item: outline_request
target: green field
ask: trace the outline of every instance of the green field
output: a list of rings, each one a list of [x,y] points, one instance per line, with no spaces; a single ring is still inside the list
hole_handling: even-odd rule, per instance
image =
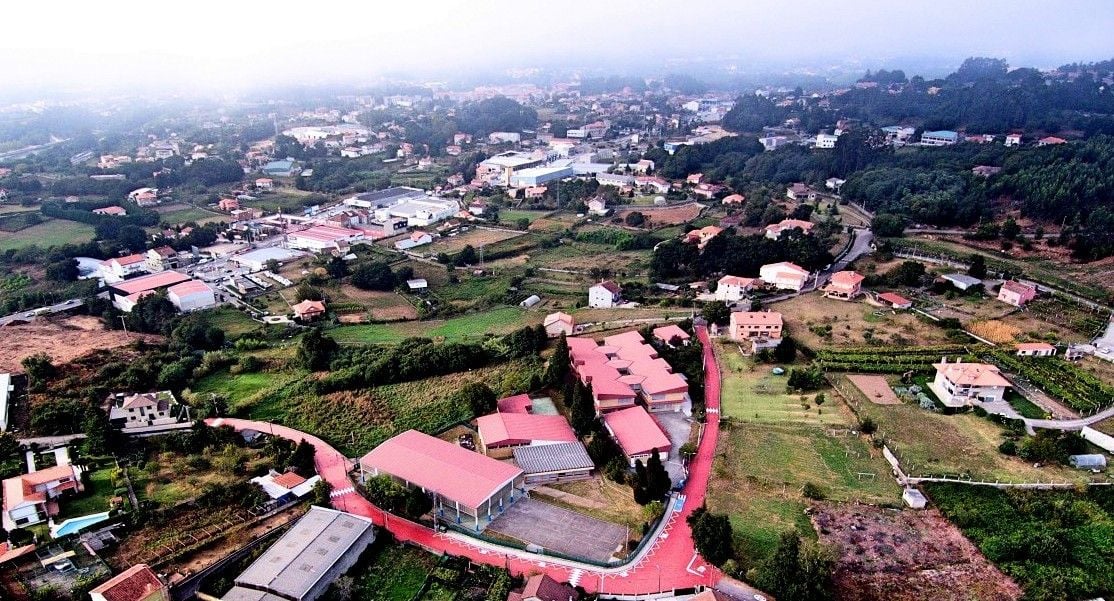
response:
[[[215,221],[228,221],[228,216],[224,214],[215,212],[192,206],[184,205],[172,205],[165,208],[171,210],[159,210],[160,221],[173,225],[189,222],[203,223]]]
[[[728,514],[733,525],[737,552],[745,564],[750,565],[766,557],[774,550],[780,532],[795,528],[806,536],[815,536],[804,510],[810,502],[802,496],[801,489],[807,483],[817,485],[825,498],[837,501],[897,505],[901,490],[890,476],[888,465],[877,450],[860,437],[849,434],[835,436],[820,428],[796,425],[730,424],[722,430],[707,503],[710,510]]]
[[[834,398],[830,389],[822,390],[827,400],[820,406],[815,405],[816,393],[804,395],[805,401],[801,400],[802,395],[786,393],[787,375],[776,376],[771,373],[773,365],[757,364],[750,358],[741,356],[735,344],[724,343],[719,347],[718,353],[724,377],[722,395],[722,415],[733,420],[756,423],[777,424],[793,423],[814,425],[839,426],[848,424],[848,418]]]
[[[222,330],[228,338],[236,338],[264,327],[241,311],[233,308],[224,307],[222,308],[196,313],[197,318],[202,320],[208,325]]]
[[[438,560],[436,556],[415,547],[391,544],[377,551],[366,569],[356,570],[356,580],[352,597],[353,601],[411,601],[421,589],[430,573],[437,565]]]
[[[63,500],[60,504],[60,512],[56,519],[56,523],[69,518],[107,511],[110,508],[108,504],[113,495],[112,474],[116,467],[110,465],[92,472],[87,475],[85,483],[85,491],[79,496]]]
[[[44,248],[72,243],[83,243],[94,238],[94,226],[78,222],[59,219],[50,219],[42,223],[16,232],[0,232],[0,251],[12,249],[19,249],[34,245]]]
[[[538,219],[543,217],[550,213],[549,211],[519,210],[517,209],[500,209],[499,214],[499,219],[502,224],[513,224],[521,219],[525,219],[529,222],[532,223]]]
[[[339,327],[329,330],[328,334],[341,344],[394,344],[410,337],[442,338],[457,341],[469,338],[478,338],[487,333],[508,333],[541,318],[536,315],[532,316],[525,311],[516,307],[503,307],[484,312],[444,320],[382,324],[364,324]]]

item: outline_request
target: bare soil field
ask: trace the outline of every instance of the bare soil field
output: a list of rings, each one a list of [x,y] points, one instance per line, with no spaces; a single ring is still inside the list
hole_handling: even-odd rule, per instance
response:
[[[373,291],[363,290],[345,283],[341,288],[342,295],[347,299],[364,305],[375,320],[390,321],[397,321],[417,319],[417,310],[404,298],[394,291]]]
[[[899,405],[901,403],[884,376],[872,375],[855,374],[853,375],[848,375],[847,379],[859,389],[872,403],[882,405]]]
[[[452,253],[462,250],[465,246],[470,245],[477,249],[481,247],[521,236],[524,232],[484,229],[474,228],[455,236],[439,238],[430,245],[425,247],[418,247],[415,251],[436,254],[441,252]]]
[[[704,208],[698,202],[674,207],[662,208],[653,208],[642,206],[626,207],[616,210],[615,217],[623,219],[631,212],[637,211],[644,214],[651,227],[666,225],[678,225],[694,219],[700,215]]]
[[[911,314],[872,307],[862,302],[849,302],[826,298],[818,294],[807,294],[771,305],[771,309],[783,313],[786,326],[794,338],[813,348],[844,345],[878,344],[882,343],[898,346],[939,344],[948,342],[944,330],[921,321]]]
[[[127,335],[122,331],[106,330],[98,318],[90,316],[74,316],[61,319],[36,318],[32,323],[6,326],[2,329],[6,344],[0,346],[0,372],[22,373],[23,369],[20,363],[24,358],[40,352],[48,353],[56,364],[67,363],[94,350],[115,348],[127,345],[139,339],[154,342],[162,339],[158,336],[131,333]]]
[[[1007,601],[1019,599],[1022,594],[1020,587],[986,560],[973,544],[969,541],[936,510],[918,511],[894,511],[868,505],[850,504],[819,507],[811,519],[822,542],[834,546],[838,553],[835,581],[837,598],[846,601],[919,601],[925,599],[948,601],[966,601],[973,598],[982,601]]]

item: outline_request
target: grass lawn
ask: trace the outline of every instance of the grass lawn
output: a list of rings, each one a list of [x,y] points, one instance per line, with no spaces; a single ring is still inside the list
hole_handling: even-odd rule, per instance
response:
[[[248,315],[237,309],[226,307],[215,309],[195,314],[208,325],[223,330],[227,338],[236,338],[255,331],[261,328],[262,324],[251,319]]]
[[[170,224],[179,224],[188,222],[205,223],[217,221],[228,221],[229,217],[223,214],[192,206],[181,204],[164,206],[163,210],[159,210],[160,217],[160,221]]]
[[[255,470],[268,467],[270,462],[260,451],[230,446],[222,449],[211,448],[199,454],[189,456],[171,452],[153,453],[148,457],[142,467],[133,468],[129,473],[139,499],[152,501],[163,507],[172,506],[183,501],[195,498],[210,486],[231,486],[244,478],[236,472],[237,468],[243,468],[243,473],[250,474]]]
[[[1024,417],[1034,419],[1047,419],[1049,414],[1027,398],[1012,389],[1006,391],[1005,400],[1020,414]]]
[[[49,219],[43,223],[15,232],[0,232],[0,251],[11,249],[20,249],[28,246],[35,245],[45,248],[72,243],[81,243],[92,239],[94,235],[94,226],[82,223],[60,219]]]
[[[250,403],[254,397],[262,393],[279,389],[301,378],[302,374],[286,372],[282,373],[270,373],[266,372],[230,374],[226,371],[218,371],[203,378],[193,386],[192,392],[198,394],[216,393],[225,396],[234,409],[241,405]]]
[[[395,344],[406,338],[418,336],[458,341],[469,338],[478,338],[487,333],[508,333],[523,326],[541,319],[541,315],[534,315],[515,307],[504,307],[478,313],[442,320],[385,324],[364,324],[339,327],[329,330],[329,335],[342,344]]]
[[[422,587],[431,571],[436,567],[438,560],[436,556],[415,547],[392,544],[378,550],[367,569],[359,571],[353,597],[353,601],[411,601]]]
[[[56,519],[56,523],[68,518],[103,512],[109,509],[109,501],[113,496],[114,489],[111,476],[116,467],[110,465],[103,468],[89,473],[86,478],[85,491],[79,496],[63,500],[60,504],[60,513]]]
[[[816,393],[804,395],[809,408],[805,409],[800,395],[786,393],[787,375],[777,376],[771,373],[772,365],[756,364],[751,358],[740,355],[736,345],[723,342],[718,351],[724,375],[722,395],[722,416],[738,421],[773,424],[797,423],[824,426],[843,426],[849,424],[849,417],[841,404],[835,401],[831,389],[825,389],[826,402],[818,407],[815,403]]]
[[[968,475],[977,479],[1012,481],[1084,481],[1087,477],[1086,473],[1060,466],[1048,465],[1036,469],[1030,462],[1001,454],[996,448],[1003,440],[1004,427],[972,413],[946,415],[925,410],[914,404],[890,405],[878,405],[857,398],[852,400],[860,415],[871,418],[877,425],[878,433],[898,456],[906,472],[911,476]],[[851,386],[847,383],[840,388],[846,389]]]
[[[550,211],[522,210],[514,209],[500,209],[499,214],[500,222],[507,224],[513,224],[521,219],[525,219],[531,224],[538,219],[543,217],[550,213]]]
[[[900,489],[890,476],[888,466],[881,454],[863,439],[849,434],[837,436],[815,427],[745,424],[728,426],[722,430],[709,491],[708,506],[713,511],[728,514],[734,527],[736,546],[748,566],[768,556],[776,545],[778,535],[783,531],[795,528],[806,536],[815,536],[804,510],[810,501],[802,496],[800,490],[807,482],[817,485],[828,499],[844,502],[855,501],[890,504],[899,504]]]

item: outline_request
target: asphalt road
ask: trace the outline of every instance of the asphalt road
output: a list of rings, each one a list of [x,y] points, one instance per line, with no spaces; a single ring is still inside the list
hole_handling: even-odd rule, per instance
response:
[[[23,311],[5,316],[0,318],[0,326],[7,325],[13,322],[24,322],[29,321],[40,315],[47,315],[60,313],[74,309],[83,305],[83,299],[71,299],[45,307]]]

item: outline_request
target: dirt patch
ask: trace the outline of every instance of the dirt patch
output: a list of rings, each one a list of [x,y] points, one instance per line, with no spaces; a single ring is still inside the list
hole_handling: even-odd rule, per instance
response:
[[[1019,328],[998,320],[986,320],[982,321],[970,322],[967,326],[968,330],[978,336],[997,344],[1006,344],[1014,342],[1022,331]]]
[[[972,543],[968,540],[936,510],[920,511],[895,511],[857,504],[853,505],[822,506],[811,518],[822,542],[835,546],[839,555],[835,575],[836,597],[845,601],[910,601],[926,599],[961,601],[976,599],[983,601],[1007,601],[1019,599],[1022,593],[1020,587],[986,560]]]
[[[427,251],[430,255],[442,252],[451,254],[462,250],[465,246],[470,245],[477,249],[499,242],[521,236],[526,232],[483,229],[475,228],[452,237],[444,237],[437,240],[431,245],[427,247],[418,247],[417,252]]]
[[[651,227],[665,225],[678,225],[696,219],[705,207],[697,203],[692,203],[675,207],[661,208],[638,206],[625,207],[616,211],[614,217],[625,220],[626,215],[635,211],[642,212]]]
[[[10,325],[3,328],[5,344],[0,347],[0,372],[22,373],[23,369],[20,363],[24,358],[40,352],[48,353],[56,364],[67,363],[94,350],[111,349],[127,345],[140,339],[150,342],[158,342],[162,337],[134,333],[127,335],[122,331],[106,330],[98,317],[86,316],[74,316],[62,319],[38,318],[31,323]]]
[[[847,379],[853,383],[872,403],[882,405],[898,405],[902,403],[896,395],[887,381],[884,376],[855,374],[857,375],[848,375]]]

